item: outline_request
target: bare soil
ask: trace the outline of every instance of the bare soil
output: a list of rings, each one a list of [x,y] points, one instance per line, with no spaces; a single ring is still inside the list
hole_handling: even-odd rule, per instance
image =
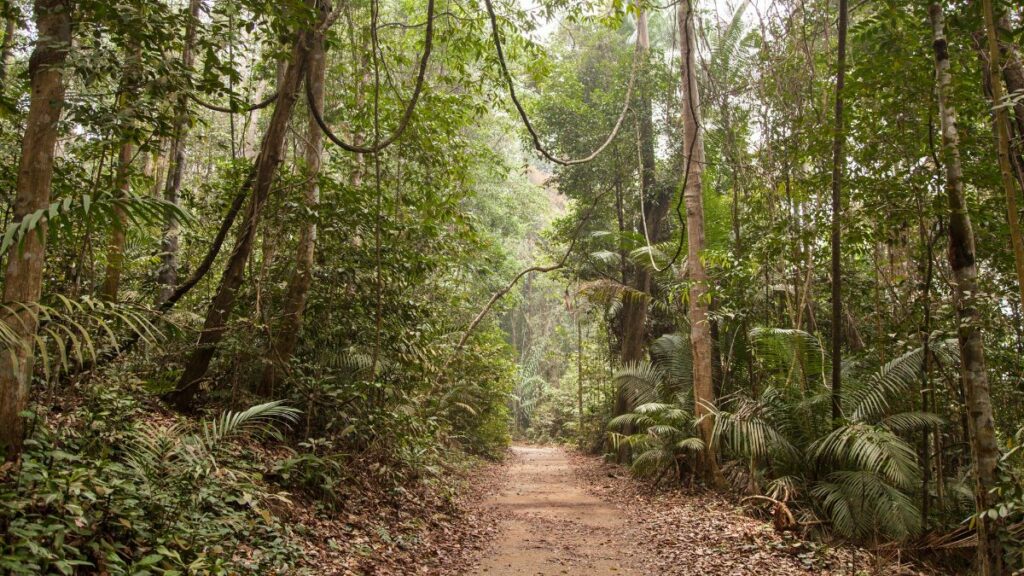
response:
[[[726,498],[706,492],[691,494],[678,490],[657,490],[630,477],[625,469],[596,458],[570,454],[558,447],[514,446],[504,485],[479,503],[498,521],[496,535],[485,542],[475,564],[463,574],[467,576],[607,576],[611,575],[654,576],[754,575],[759,576],[884,574],[890,576],[922,573],[891,558],[883,558],[849,547],[835,547],[803,540],[791,534],[778,534],[767,520],[749,517],[746,510]]]
[[[631,544],[639,537],[624,514],[614,506],[587,492],[578,480],[567,454],[558,447],[513,447],[514,459],[509,474],[509,482],[503,491],[493,496],[487,504],[496,508],[504,519],[500,529],[500,536],[491,543],[491,550],[469,574],[494,576],[523,575],[576,575],[601,576],[644,573]]]

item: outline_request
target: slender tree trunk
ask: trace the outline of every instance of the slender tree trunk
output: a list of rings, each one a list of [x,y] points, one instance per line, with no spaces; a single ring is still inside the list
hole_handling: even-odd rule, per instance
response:
[[[837,77],[836,77],[833,152],[831,213],[831,277],[832,337],[831,341],[832,383],[832,424],[837,426],[842,416],[842,384],[841,380],[843,325],[841,246],[842,214],[841,189],[845,161],[844,150],[845,136],[843,95],[846,69],[846,44],[848,21],[848,0],[839,0]]]
[[[705,158],[701,129],[700,100],[696,70],[696,45],[691,0],[687,0],[680,5],[678,13],[678,26],[680,35],[683,136],[683,164],[687,172],[685,179],[686,185],[683,191],[686,211],[688,253],[685,271],[689,287],[689,304],[690,336],[693,358],[693,376],[695,414],[700,421],[699,427],[700,435],[706,446],[702,460],[702,471],[709,485],[717,487],[723,483],[717,460],[717,449],[712,442],[714,422],[708,407],[715,402],[712,372],[712,345],[708,312],[709,303],[708,280],[702,259],[705,244],[702,175]]]
[[[192,409],[200,383],[206,374],[217,347],[225,332],[227,321],[232,311],[238,290],[244,279],[246,264],[252,251],[261,215],[279,166],[283,160],[285,139],[290,119],[307,66],[311,40],[309,29],[303,29],[297,36],[283,81],[278,87],[278,96],[256,162],[256,175],[252,185],[252,192],[243,221],[214,298],[209,307],[197,347],[188,360],[177,386],[167,397],[179,410]]]
[[[1013,107],[1013,120],[1010,124],[1011,148],[1011,158],[1013,162],[1014,171],[1019,187],[1024,190],[1024,64],[1015,44],[1008,42],[1002,42],[1000,46],[1005,62],[1003,69],[1003,78],[1006,84],[1008,95],[1012,98],[1018,98]],[[1010,34],[1012,27],[1008,14],[1004,14],[999,21],[999,25],[1002,35]]]
[[[168,166],[164,189],[164,201],[177,205],[180,201],[180,193],[186,159],[186,141],[189,127],[188,120],[188,99],[185,93],[177,95],[176,112],[168,154]],[[158,293],[156,301],[157,306],[162,305],[173,293],[178,282],[179,223],[173,215],[168,215],[161,240],[161,265],[157,273]],[[202,0],[189,0],[189,15],[181,58],[183,67],[186,71],[191,70],[194,62],[194,47],[196,42],[198,18]]]
[[[315,215],[309,214],[301,228],[295,261],[295,268],[287,286],[283,316],[271,346],[271,355],[265,367],[261,383],[261,393],[273,397],[279,375],[279,365],[287,363],[293,354],[298,342],[305,308],[312,279],[317,231]],[[323,133],[310,113],[303,155],[306,175],[308,182],[304,188],[302,202],[306,210],[311,213],[316,210],[319,200],[318,176],[323,152]],[[325,60],[324,38],[321,32],[314,35],[309,56],[309,86],[317,109],[323,110],[324,92]]]
[[[930,381],[931,339],[931,292],[933,277],[933,240],[927,232],[922,215],[919,225],[920,237],[925,253],[922,289],[922,313],[921,336],[924,353],[921,366],[921,385],[920,390],[921,410],[925,412],[929,411],[929,400],[931,389]],[[930,442],[930,428],[924,427],[922,435],[921,450],[922,486],[922,501],[921,512],[922,526],[926,531],[929,523],[931,499],[930,493],[931,473]],[[940,453],[937,458],[942,458]]]
[[[103,297],[111,301],[117,301],[124,266],[127,223],[127,216],[121,208],[115,208],[115,222],[108,241],[105,274],[101,289]],[[127,198],[131,192],[130,171],[135,152],[132,119],[128,118],[122,128],[121,142],[119,148],[117,165],[115,169],[115,182],[117,189],[117,198]],[[130,107],[131,94],[137,89],[137,82],[141,64],[141,49],[136,42],[132,41],[125,54],[126,59],[118,95],[118,108],[120,113],[127,114]]]
[[[9,67],[12,59],[15,37],[17,26],[17,17],[12,13],[5,18],[4,36],[0,45],[0,95],[5,90]],[[16,8],[9,3],[6,7],[6,9],[13,12]]]
[[[949,260],[954,278],[958,324],[958,337],[961,356],[961,381],[968,413],[967,426],[972,451],[975,476],[975,493],[976,507],[979,512],[989,510],[991,503],[990,489],[994,487],[999,453],[995,435],[989,384],[986,369],[979,313],[977,306],[978,288],[974,236],[964,194],[955,111],[950,101],[952,79],[941,4],[934,3],[929,7],[933,30],[938,97],[946,178],[945,186],[950,213],[949,230]],[[980,573],[984,576],[995,576],[1001,573],[1001,549],[997,534],[997,525],[984,514],[978,517],[979,546],[978,555]]]
[[[1001,63],[1001,53],[997,33],[997,28],[991,0],[982,0],[982,7],[987,36],[989,63],[988,67],[993,104],[999,168],[1007,205],[1007,214],[1020,298],[1024,303],[1024,241],[1021,234],[1016,186],[1011,163],[1010,124],[1007,106],[1004,106],[1004,88],[1000,77]]]
[[[578,444],[581,449],[584,447],[584,417],[583,404],[584,392],[583,369],[583,352],[582,323],[581,310],[577,302],[576,308],[574,312],[576,326],[577,346],[577,396],[578,428],[577,435],[579,439]]]
[[[122,208],[115,208],[116,220],[110,234],[107,250],[107,261],[104,280],[101,287],[101,293],[106,300],[117,301],[124,262],[124,255],[126,239],[127,217]],[[117,184],[119,197],[124,198],[130,194],[130,166],[134,152],[134,144],[126,139],[120,146],[118,156],[118,162],[115,172],[115,180]]]
[[[16,222],[49,205],[58,122],[64,103],[63,69],[71,42],[71,3],[64,0],[36,0],[34,5],[37,33],[36,44],[29,62],[31,97],[22,145],[22,152],[18,172],[14,214]],[[41,295],[45,247],[45,234],[26,234],[21,246],[13,246],[8,253],[3,300],[7,309],[3,319],[20,345],[11,350],[0,352],[0,452],[9,460],[17,458],[23,442],[24,422],[20,414],[27,406],[33,368],[35,342],[34,338],[38,323],[38,301]],[[45,220],[39,226],[45,229]]]
[[[654,139],[650,82],[650,46],[646,12],[641,10],[638,17],[637,40],[641,51],[637,96],[638,101],[636,115],[639,126],[639,154],[641,165],[641,209],[644,213],[636,231],[656,241],[658,223],[664,215],[659,215],[659,199],[656,193]],[[623,303],[621,357],[623,364],[643,360],[646,337],[648,298],[630,297]],[[634,266],[633,288],[646,295],[650,292],[652,280],[648,268],[641,266]],[[622,406],[627,411],[630,406]]]

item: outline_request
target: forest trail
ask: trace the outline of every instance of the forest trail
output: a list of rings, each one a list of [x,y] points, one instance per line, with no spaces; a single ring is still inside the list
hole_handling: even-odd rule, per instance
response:
[[[496,508],[503,518],[500,535],[471,574],[483,576],[537,575],[578,575],[599,576],[643,573],[631,558],[636,556],[638,534],[632,529],[626,516],[614,506],[589,493],[576,475],[566,452],[556,447],[513,446],[514,459],[505,489],[493,496],[487,504]]]
[[[917,571],[881,558],[872,558],[849,547],[820,546],[774,530],[769,521],[750,517],[728,499],[705,492],[689,494],[679,490],[651,490],[649,485],[636,481],[620,466],[593,457],[572,454],[558,447],[517,446],[511,448],[508,469],[497,492],[477,505],[488,510],[486,517],[498,518],[497,535],[485,545],[467,576],[846,576],[854,574],[918,575]]]

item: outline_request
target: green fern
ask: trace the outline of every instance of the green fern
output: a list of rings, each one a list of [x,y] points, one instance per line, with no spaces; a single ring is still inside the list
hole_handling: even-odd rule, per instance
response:
[[[240,412],[226,411],[214,420],[201,423],[198,431],[189,433],[182,424],[166,425],[146,423],[136,430],[126,448],[128,464],[150,480],[159,481],[158,472],[179,462],[186,463],[195,475],[205,475],[217,468],[217,459],[226,447],[227,440],[243,435],[268,435],[275,438],[281,438],[277,425],[295,423],[300,412],[277,401],[253,406]]]
[[[126,196],[122,197],[104,196],[93,198],[89,193],[77,198],[70,197],[52,203],[47,207],[28,214],[19,221],[8,225],[0,243],[0,253],[5,253],[13,247],[20,246],[26,237],[33,232],[41,235],[47,226],[53,235],[71,230],[76,224],[93,230],[118,228],[122,227],[122,217],[136,226],[159,226],[171,217],[187,225],[195,221],[190,214],[178,205],[156,198],[145,196]]]
[[[115,329],[123,328],[146,344],[154,345],[163,340],[165,334],[153,323],[151,310],[130,304],[97,299],[86,296],[79,299],[73,299],[57,294],[52,303],[14,303],[0,304],[0,353],[7,353],[25,345],[12,328],[11,322],[21,322],[21,316],[26,314],[33,315],[38,319],[38,327],[33,337],[44,379],[50,380],[56,372],[69,370],[74,366],[96,361],[100,350],[118,348],[120,342]]]

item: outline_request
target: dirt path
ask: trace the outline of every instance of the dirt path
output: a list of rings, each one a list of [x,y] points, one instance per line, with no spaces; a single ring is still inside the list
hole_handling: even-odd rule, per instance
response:
[[[614,506],[587,492],[577,477],[567,454],[558,447],[513,447],[515,460],[509,472],[509,483],[503,491],[491,498],[489,505],[498,509],[504,519],[500,534],[491,546],[491,550],[470,574],[492,576],[523,575],[578,575],[582,576],[637,575],[646,573],[636,561],[637,547],[632,545],[640,536],[632,527],[627,517]]]
[[[482,546],[484,550],[466,576],[845,576],[865,573],[891,576],[921,573],[877,557],[875,566],[864,553],[854,554],[850,548],[827,546],[776,533],[768,521],[752,518],[734,503],[722,497],[707,493],[687,494],[678,490],[651,490],[649,485],[636,481],[622,468],[591,457],[568,454],[560,448],[515,446],[503,487],[479,506],[492,518],[499,518],[495,537]]]

